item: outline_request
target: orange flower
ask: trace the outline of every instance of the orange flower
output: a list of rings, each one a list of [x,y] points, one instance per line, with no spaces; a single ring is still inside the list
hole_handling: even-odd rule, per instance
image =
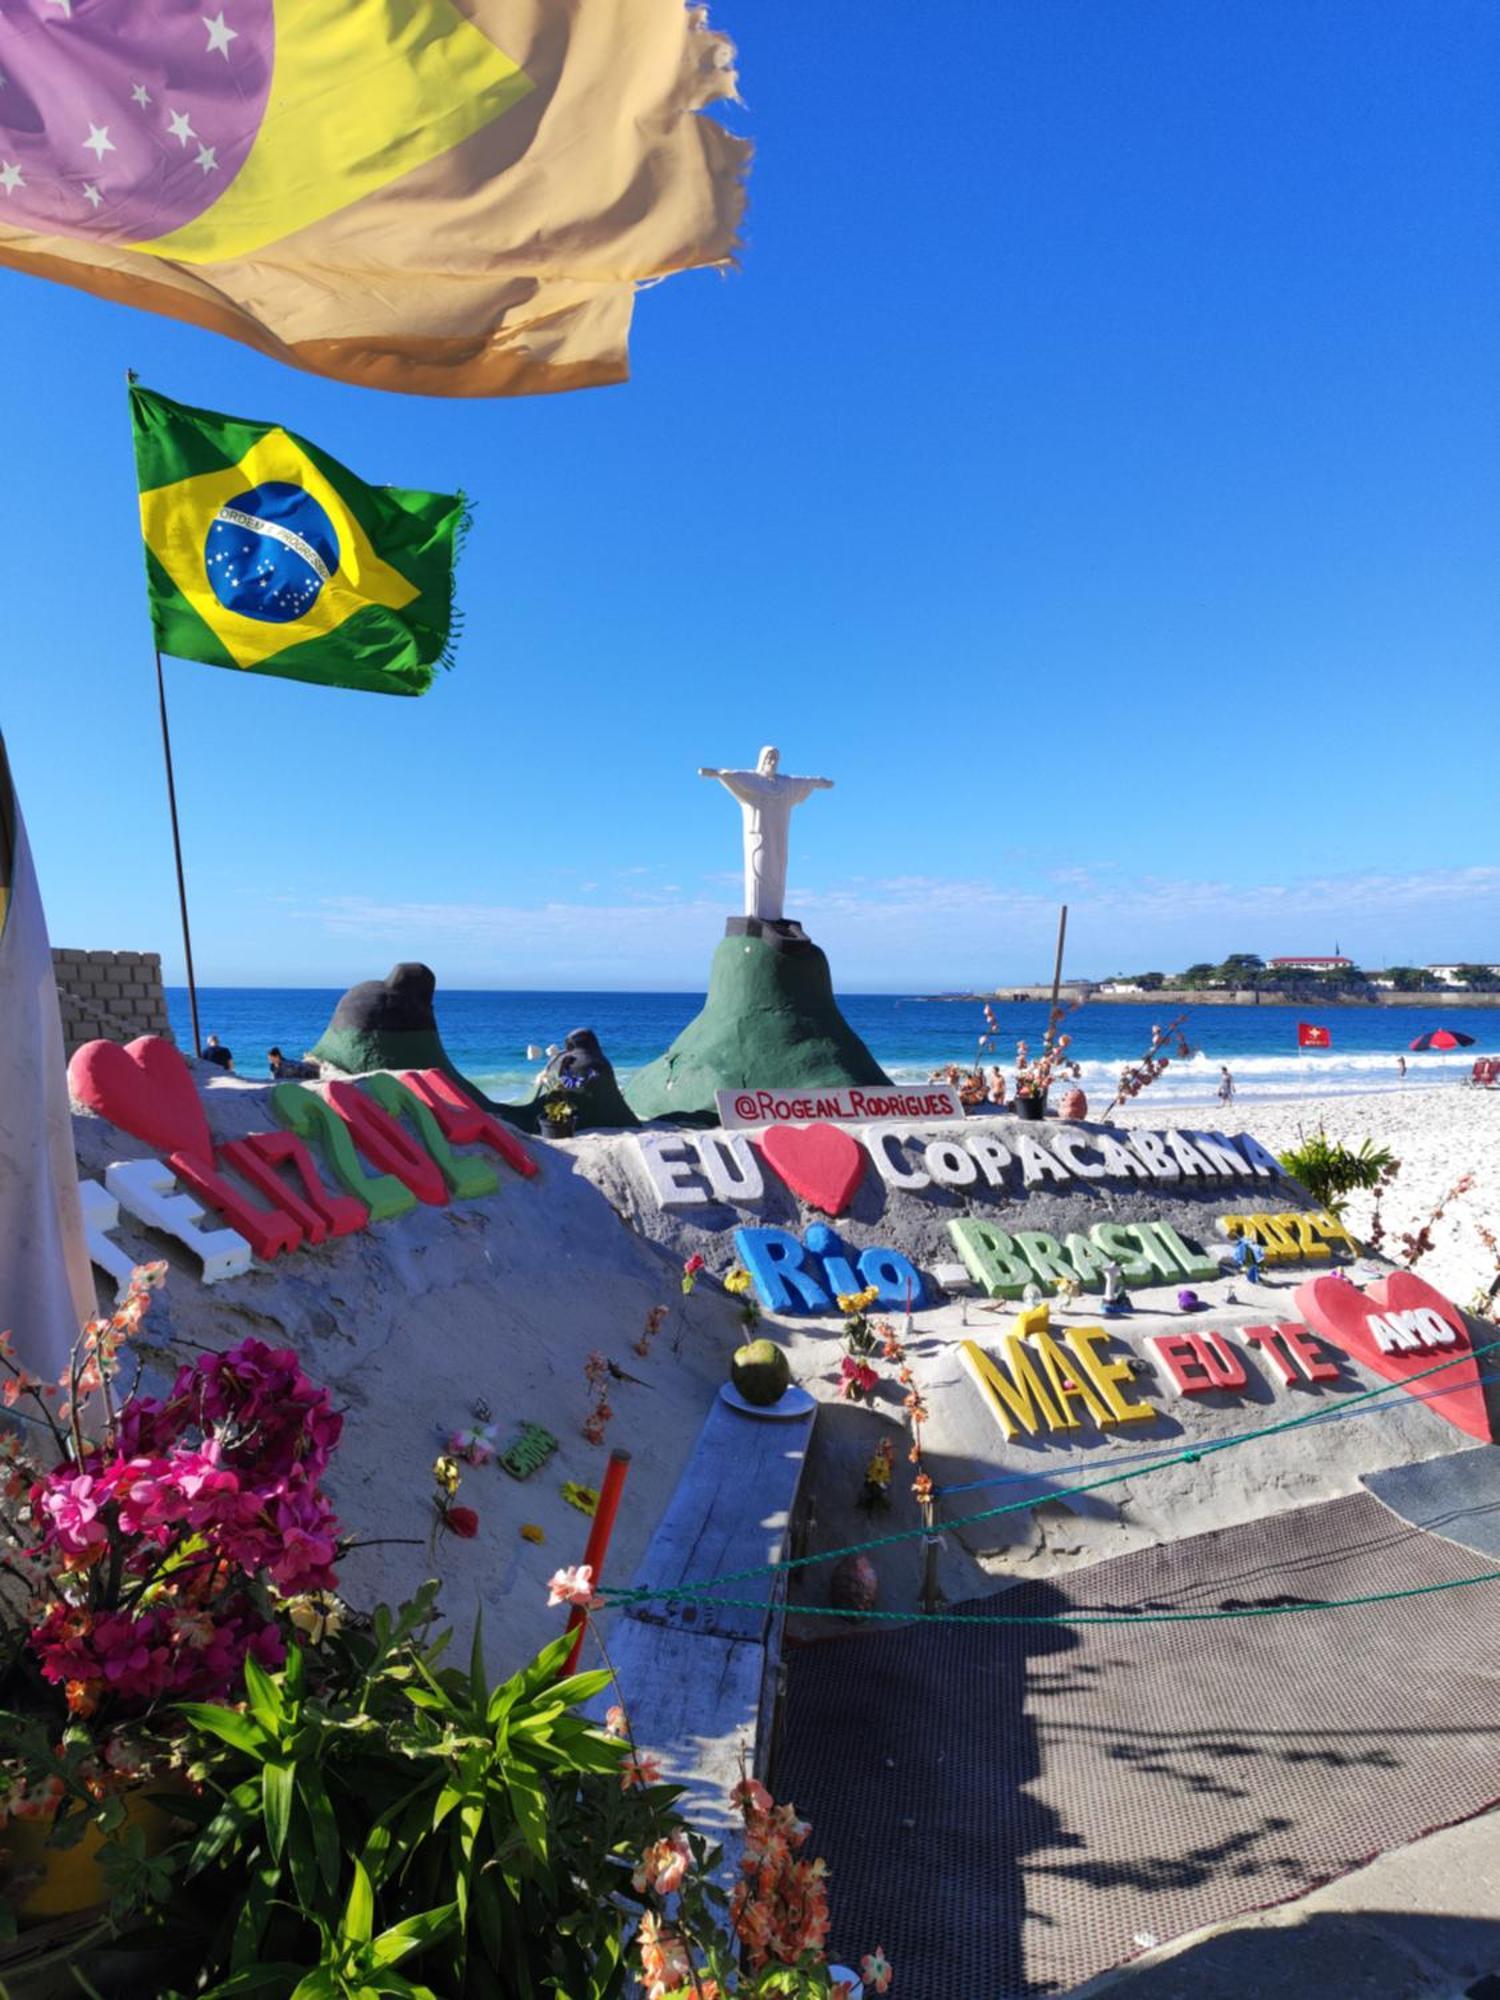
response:
[[[662,1769],[658,1759],[643,1755],[638,1757],[627,1757],[620,1766],[621,1787],[624,1792],[637,1787],[645,1788],[661,1781]]]

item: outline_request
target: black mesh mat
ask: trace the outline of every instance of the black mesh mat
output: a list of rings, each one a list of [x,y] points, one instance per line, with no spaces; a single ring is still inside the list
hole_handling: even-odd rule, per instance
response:
[[[1199,1624],[1036,1628],[918,1625],[839,1638],[792,1651],[775,1789],[814,1824],[810,1849],[829,1860],[836,1958],[884,1946],[897,1972],[892,2000],[998,2000],[1063,1991],[1155,1942],[1284,1899],[1500,1799],[1500,1583],[1352,1610]],[[1369,1495],[1361,1495],[1105,1562],[1075,1576],[952,1608],[1036,1615],[1066,1610],[1201,1609],[1349,1597],[1482,1573],[1486,1559],[1402,1524]]]

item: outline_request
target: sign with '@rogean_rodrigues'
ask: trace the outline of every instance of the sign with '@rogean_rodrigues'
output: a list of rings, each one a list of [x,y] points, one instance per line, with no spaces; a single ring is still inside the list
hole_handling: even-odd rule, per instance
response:
[[[898,1086],[811,1090],[724,1089],[715,1093],[721,1125],[729,1129],[746,1129],[819,1120],[842,1124],[898,1120],[915,1123],[952,1122],[968,1115],[957,1091],[948,1085],[927,1084],[905,1088]]]

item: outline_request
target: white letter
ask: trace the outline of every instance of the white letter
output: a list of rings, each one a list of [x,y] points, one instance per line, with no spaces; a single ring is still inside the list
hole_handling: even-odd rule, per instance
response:
[[[925,1166],[934,1181],[940,1186],[957,1189],[973,1185],[978,1176],[977,1163],[963,1147],[955,1141],[935,1138],[926,1145],[923,1156]]]
[[[1106,1170],[1104,1165],[1091,1163],[1078,1157],[1078,1149],[1089,1143],[1080,1133],[1056,1132],[1051,1137],[1052,1150],[1073,1171],[1081,1177],[1091,1179],[1104,1178]]]
[[[890,1141],[902,1142],[910,1135],[910,1128],[905,1126],[872,1126],[863,1127],[861,1135],[883,1181],[891,1188],[918,1190],[931,1186],[930,1176],[922,1170],[910,1167],[903,1157],[890,1151]]]
[[[638,1163],[642,1169],[648,1187],[660,1207],[667,1208],[707,1203],[708,1195],[700,1180],[693,1178],[696,1170],[688,1156],[688,1140],[680,1134],[648,1134],[631,1135]]]
[[[1005,1168],[1012,1163],[1013,1156],[1009,1148],[994,1133],[984,1132],[965,1133],[964,1143],[991,1186],[1004,1186]]]
[[[106,1170],[106,1190],[136,1219],[177,1239],[202,1260],[202,1282],[209,1285],[240,1274],[251,1268],[252,1248],[235,1230],[202,1230],[204,1211],[194,1199],[180,1190],[171,1171],[157,1158],[113,1162]]]
[[[133,1265],[126,1253],[110,1241],[108,1233],[119,1223],[119,1206],[100,1181],[89,1179],[78,1183],[87,1246],[91,1261],[116,1280],[116,1300],[123,1300],[129,1288]]]
[[[747,1206],[758,1202],[764,1194],[764,1181],[756,1152],[738,1132],[705,1132],[697,1137],[696,1144],[702,1170],[708,1179],[715,1199],[728,1204]]]

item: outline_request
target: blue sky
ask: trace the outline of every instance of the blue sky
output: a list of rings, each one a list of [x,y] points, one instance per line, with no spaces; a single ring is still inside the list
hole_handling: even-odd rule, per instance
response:
[[[741,269],[676,277],[638,301],[630,386],[582,395],[479,404],[383,397],[298,375],[230,343],[0,271],[6,470],[4,724],[56,944],[162,949],[172,978],[181,967],[125,409],[125,367],[172,396],[302,429],[369,479],[472,492],[479,511],[460,580],[467,622],[458,668],[418,702],[167,665],[200,980],[337,986],[420,956],[451,986],[696,987],[738,892],[738,811],[695,767],[745,761],[776,740],[787,768],[835,778],[795,815],[790,899],[850,989],[989,985],[1048,972],[1056,903],[1069,902],[1071,971],[1164,968],[1233,951],[1349,951],[1367,961],[1500,958],[1500,842],[1496,836],[1500,254],[1500,11],[1488,0],[1277,0],[1239,9],[1186,0],[786,6],[722,0],[714,18],[738,40],[745,107],[732,120],[757,140]]]

